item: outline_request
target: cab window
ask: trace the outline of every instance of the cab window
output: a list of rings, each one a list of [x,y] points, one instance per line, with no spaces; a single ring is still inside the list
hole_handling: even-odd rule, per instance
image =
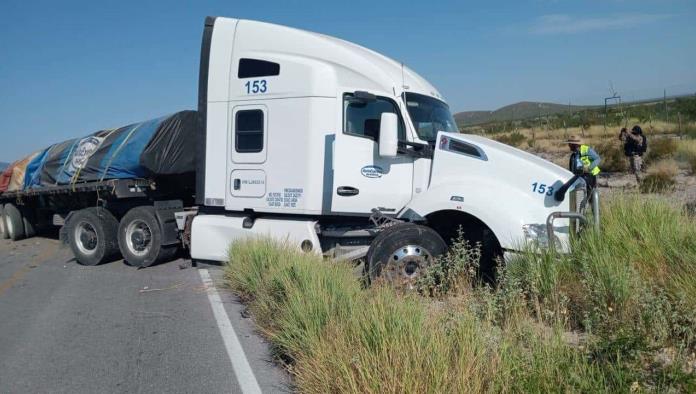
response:
[[[381,114],[387,112],[396,114],[399,119],[398,132],[399,140],[406,140],[404,124],[397,106],[394,101],[385,97],[376,96],[369,98],[355,97],[355,94],[344,94],[343,103],[343,133],[369,138],[378,141],[379,139],[379,131],[381,118]]]

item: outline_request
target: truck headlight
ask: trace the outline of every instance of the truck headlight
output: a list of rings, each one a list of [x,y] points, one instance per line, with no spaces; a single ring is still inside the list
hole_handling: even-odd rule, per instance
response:
[[[539,224],[524,224],[522,227],[526,243],[545,248],[548,247],[548,237],[545,225]]]

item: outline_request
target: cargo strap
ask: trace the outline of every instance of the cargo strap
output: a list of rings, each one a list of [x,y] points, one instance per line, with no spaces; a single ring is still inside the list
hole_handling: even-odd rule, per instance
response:
[[[76,185],[78,178],[79,180],[79,175],[82,169],[83,168],[78,168],[73,175],[71,179],[70,184],[72,187],[72,191],[75,192],[75,183]],[[119,129],[110,129],[107,134],[103,137],[103,141],[105,141],[112,134]]]
[[[54,185],[54,186],[58,186],[59,179],[60,175],[64,172],[65,167],[70,159],[75,146],[78,144],[79,140],[80,139],[76,139],[74,143],[72,144],[68,153],[66,156],[66,158],[63,163],[60,170],[57,172],[56,177],[56,181]]]
[[[108,172],[109,168],[112,163],[114,158],[118,155],[124,146],[132,135],[144,122],[132,128],[122,142],[110,157],[108,162],[103,171],[100,181],[103,181]]]

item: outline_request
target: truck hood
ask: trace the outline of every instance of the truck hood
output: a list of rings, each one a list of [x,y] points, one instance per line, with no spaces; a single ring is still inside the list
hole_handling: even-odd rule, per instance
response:
[[[573,175],[571,172],[555,164],[535,155],[488,138],[476,135],[452,133],[440,133],[445,136],[457,140],[470,143],[481,148],[488,157],[491,165],[519,166],[522,168],[526,168],[530,171],[540,171],[545,174],[556,177],[564,182],[568,181]]]
[[[473,215],[491,228],[504,248],[518,250],[524,239],[523,226],[533,225],[537,228],[544,228],[549,213],[569,210],[569,197],[561,202],[555,200],[553,193],[573,177],[570,172],[548,161],[528,153],[481,136],[442,132],[438,134],[431,170],[430,182],[426,191],[416,195],[401,215],[414,218],[425,217],[434,211],[457,210]],[[567,220],[559,220],[554,224],[558,231],[568,233]]]

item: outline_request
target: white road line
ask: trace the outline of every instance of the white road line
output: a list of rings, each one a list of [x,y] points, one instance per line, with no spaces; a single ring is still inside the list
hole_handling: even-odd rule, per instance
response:
[[[235,374],[240,387],[243,393],[248,394],[252,394],[261,393],[261,390],[247,359],[237,335],[234,330],[224,306],[207,269],[199,269],[200,276],[207,289],[208,298],[219,329]]]

